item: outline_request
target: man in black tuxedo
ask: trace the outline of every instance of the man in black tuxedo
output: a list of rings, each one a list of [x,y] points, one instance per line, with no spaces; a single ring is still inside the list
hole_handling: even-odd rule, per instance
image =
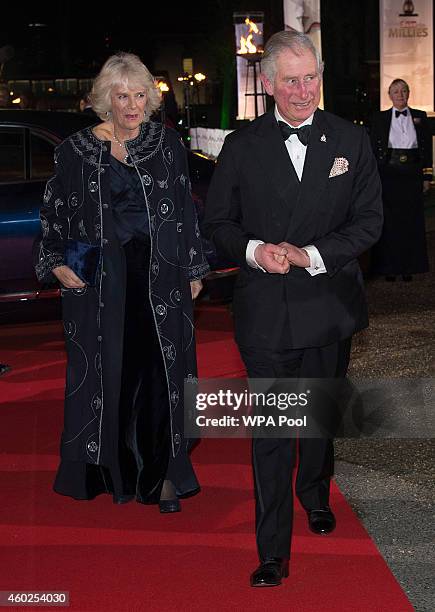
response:
[[[432,178],[432,138],[429,127],[426,112],[408,106],[410,91],[408,84],[402,79],[394,79],[389,87],[388,93],[393,105],[390,109],[377,113],[373,118],[370,132],[373,149],[378,163],[382,186],[382,193],[384,209],[384,224],[381,238],[373,250],[373,271],[386,276],[386,280],[395,281],[397,275],[401,275],[404,281],[412,281],[412,274],[428,272],[429,268],[425,227],[423,193],[429,189]]]
[[[382,224],[381,193],[376,163],[365,131],[335,116],[317,109],[320,97],[322,61],[308,36],[294,32],[278,32],[267,42],[262,62],[262,80],[267,93],[275,98],[275,108],[226,138],[209,190],[206,206],[204,230],[219,252],[241,265],[234,296],[234,310],[236,339],[249,376],[253,378],[325,378],[344,377],[347,370],[352,335],[368,325],[362,275],[356,258],[378,240]],[[256,531],[260,565],[251,577],[251,586],[276,586],[288,572],[293,506],[291,478],[294,439],[253,439],[253,460],[256,500]],[[333,467],[333,447],[330,439],[300,439],[296,494],[307,512],[310,529],[317,533],[329,533],[335,528],[335,518],[329,506],[329,488]]]

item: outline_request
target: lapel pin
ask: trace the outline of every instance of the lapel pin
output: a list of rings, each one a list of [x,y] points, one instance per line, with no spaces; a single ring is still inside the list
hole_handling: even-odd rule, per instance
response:
[[[326,140],[326,136],[327,135],[323,134],[320,139],[321,142],[326,142],[327,138]]]

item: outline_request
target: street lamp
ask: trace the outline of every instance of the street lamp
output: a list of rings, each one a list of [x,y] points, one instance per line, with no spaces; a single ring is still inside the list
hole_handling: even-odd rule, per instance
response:
[[[192,88],[196,87],[197,101],[198,105],[200,102],[198,85],[206,80],[207,76],[200,72],[192,74],[186,72],[176,79],[183,84],[184,101],[185,119],[186,140],[190,143],[190,137],[189,133],[191,126],[191,116],[192,94],[194,90]]]
[[[162,79],[158,78],[156,81],[157,88],[158,88],[161,94],[161,119],[162,123],[165,123],[166,119],[166,114],[165,93],[169,92],[169,87],[167,83]]]
[[[169,88],[168,84],[164,81],[163,80],[159,80],[157,83],[157,86],[162,94],[169,92]]]

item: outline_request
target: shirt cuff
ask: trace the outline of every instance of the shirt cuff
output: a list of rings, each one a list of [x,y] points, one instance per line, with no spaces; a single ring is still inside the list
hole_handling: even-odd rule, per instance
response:
[[[322,258],[317,248],[313,245],[309,245],[302,248],[308,253],[310,261],[310,266],[305,268],[309,273],[312,277],[318,274],[326,273],[327,271]]]
[[[267,271],[261,267],[257,262],[254,255],[254,252],[257,246],[265,243],[260,240],[249,240],[246,250],[246,261],[250,267],[262,270],[263,272]]]

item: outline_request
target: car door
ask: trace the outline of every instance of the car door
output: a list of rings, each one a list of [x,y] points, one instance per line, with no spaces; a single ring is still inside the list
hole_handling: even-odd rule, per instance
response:
[[[12,293],[22,293],[34,291],[41,288],[36,278],[33,266],[32,250],[35,239],[40,230],[39,212],[46,181],[53,173],[53,154],[55,143],[55,138],[39,130],[27,127],[2,125],[0,129],[0,297]]]

